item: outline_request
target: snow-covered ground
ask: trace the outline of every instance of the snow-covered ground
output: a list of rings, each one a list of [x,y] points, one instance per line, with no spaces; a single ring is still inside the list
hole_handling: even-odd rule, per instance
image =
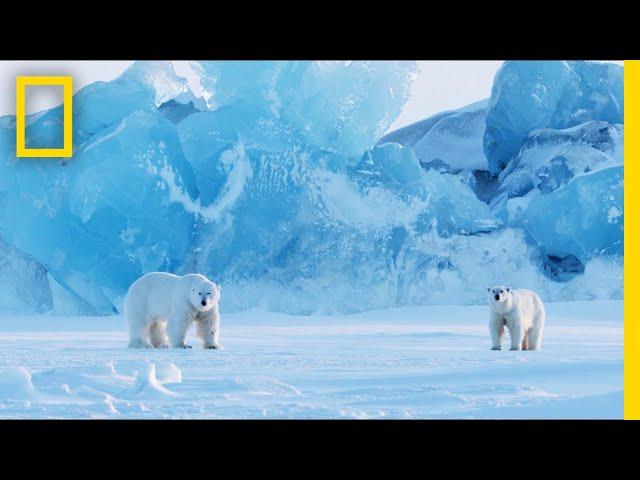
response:
[[[550,303],[547,307],[547,324],[542,352],[490,351],[486,307],[418,307],[383,310],[348,316],[293,316],[255,311],[223,315],[221,340],[226,350],[128,350],[125,325],[121,317],[0,317],[0,418],[456,418],[622,418],[623,408],[623,302]],[[199,340],[190,339],[195,348]]]

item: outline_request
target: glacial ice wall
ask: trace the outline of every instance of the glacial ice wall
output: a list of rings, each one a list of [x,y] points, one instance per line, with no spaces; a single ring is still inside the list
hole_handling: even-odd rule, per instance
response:
[[[620,297],[621,293],[622,212],[622,121],[612,104],[620,77],[615,69],[572,62],[558,66],[505,64],[497,78],[492,98],[453,112],[446,112],[383,136],[408,99],[415,66],[410,62],[192,62],[200,87],[197,92],[165,62],[137,62],[117,80],[91,84],[74,95],[74,155],[72,159],[16,159],[14,117],[0,117],[0,237],[3,243],[0,282],[17,288],[10,272],[27,259],[30,263],[21,285],[32,282],[44,297],[28,296],[12,310],[108,313],[118,310],[130,282],[147,271],[201,272],[224,284],[223,309],[232,310],[259,307],[293,313],[349,312],[411,304],[463,304],[483,302],[486,284],[504,283],[537,289],[547,301]],[[61,108],[28,117],[27,139],[46,144],[61,134]],[[560,77],[565,89],[548,96],[545,108],[515,99],[508,85],[556,88]],[[493,139],[506,136],[509,149],[486,155],[488,138]],[[603,199],[596,213],[582,197]],[[578,86],[591,100],[572,98]],[[526,109],[537,110],[511,125]]]
[[[490,171],[494,174],[499,173],[519,150],[523,141],[531,131],[543,128],[564,129],[598,119],[613,124],[623,123],[624,111],[622,66],[606,63],[574,61],[506,61],[496,74],[486,118],[486,130],[484,136],[484,151],[488,160]]]

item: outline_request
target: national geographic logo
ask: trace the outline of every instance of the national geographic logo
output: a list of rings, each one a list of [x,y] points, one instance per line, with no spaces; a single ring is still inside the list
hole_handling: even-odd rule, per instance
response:
[[[34,157],[49,158],[72,157],[72,76],[20,76],[16,78],[16,157]],[[26,112],[26,88],[29,86],[63,86],[63,148],[26,148],[26,124],[25,120]]]

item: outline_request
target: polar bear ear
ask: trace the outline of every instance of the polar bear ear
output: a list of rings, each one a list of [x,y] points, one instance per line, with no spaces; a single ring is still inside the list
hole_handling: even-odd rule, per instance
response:
[[[511,288],[510,287],[506,287],[506,291],[509,292],[511,291]]]
[[[490,292],[491,291],[491,287],[487,287],[487,292]]]

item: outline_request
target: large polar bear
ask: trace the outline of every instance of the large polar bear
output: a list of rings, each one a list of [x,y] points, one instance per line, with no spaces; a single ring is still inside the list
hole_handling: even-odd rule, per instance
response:
[[[505,325],[509,329],[511,340],[511,350],[536,350],[540,348],[545,320],[545,310],[543,302],[535,292],[524,289],[515,290],[505,286],[494,286],[487,289],[490,308],[490,315],[489,328],[493,350],[500,350]]]
[[[144,275],[133,283],[127,293],[124,304],[124,314],[129,326],[131,348],[168,348],[169,346],[177,348],[192,348],[184,343],[187,331],[192,322],[197,323],[197,332],[204,342],[204,348],[219,349],[220,319],[218,304],[220,297],[220,287],[201,274],[191,274],[180,276],[162,272],[153,272]]]

